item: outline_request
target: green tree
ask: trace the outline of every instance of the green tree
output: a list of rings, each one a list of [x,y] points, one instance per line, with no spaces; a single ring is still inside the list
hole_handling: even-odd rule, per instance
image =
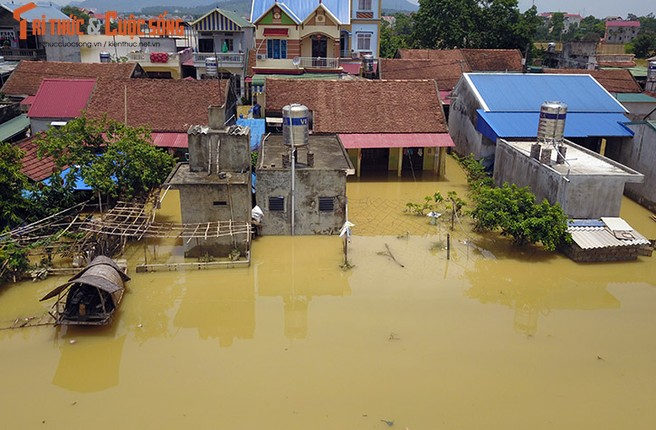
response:
[[[84,24],[81,27],[81,31],[86,34],[87,30],[87,27],[89,23],[90,16],[79,8],[74,6],[65,6],[61,8],[61,12],[70,17],[73,17],[84,20]]]
[[[419,12],[414,14],[414,28],[413,37],[418,47],[443,49],[458,48],[516,48],[525,50],[527,45],[532,39],[538,25],[537,10],[534,6],[524,14],[520,13],[517,0],[419,0]]]
[[[474,197],[475,207],[472,213],[475,223],[475,227],[480,230],[500,230],[502,235],[510,235],[516,244],[523,245],[529,243],[540,243],[548,250],[554,250],[562,244],[568,243],[571,239],[567,231],[567,218],[558,204],[552,205],[546,200],[539,204],[535,203],[535,195],[526,187],[521,188],[514,185],[505,184],[501,187],[495,188],[487,187],[480,190]]]
[[[628,50],[632,53],[638,58],[648,58],[656,53],[656,34],[640,34],[632,40],[630,49]]]
[[[175,162],[174,157],[150,144],[150,132],[144,128],[130,127],[112,120],[92,120],[81,117],[67,123],[64,127],[50,129],[36,140],[39,156],[52,156],[59,167],[73,166],[67,179],[71,181],[81,178],[97,193],[106,198],[129,200],[142,197],[152,188],[161,184],[167,176]]]
[[[23,151],[9,143],[2,142],[0,145],[0,231],[5,229],[13,227],[22,222],[29,210],[29,200],[25,197],[24,192],[28,186],[28,182],[26,176],[21,172]]]
[[[414,23],[411,15],[400,13],[394,14],[394,25],[386,21],[383,21],[381,27],[380,56],[384,58],[393,58],[399,48],[408,48],[413,47],[412,38]]]
[[[557,12],[552,14],[550,21],[550,25],[549,34],[552,40],[558,40],[560,41],[564,32],[564,14],[561,12]]]

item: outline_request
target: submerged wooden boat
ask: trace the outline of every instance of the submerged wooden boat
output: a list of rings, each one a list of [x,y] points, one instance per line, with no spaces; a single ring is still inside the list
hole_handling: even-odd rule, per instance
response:
[[[130,280],[126,273],[111,258],[104,256],[98,256],[86,267],[63,284],[54,289],[41,299],[42,301],[58,297],[52,309],[51,314],[55,320],[55,325],[106,325],[111,323],[113,316],[121,301],[125,290],[125,282]]]

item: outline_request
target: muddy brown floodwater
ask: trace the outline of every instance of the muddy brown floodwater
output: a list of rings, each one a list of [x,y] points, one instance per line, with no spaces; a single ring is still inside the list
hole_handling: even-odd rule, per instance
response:
[[[466,193],[462,171],[449,159],[446,180],[403,178],[348,182],[349,217],[355,224],[348,257],[354,268],[343,272],[341,243],[338,237],[259,237],[253,244],[253,262],[249,268],[134,274],[112,327],[102,329],[35,327],[0,331],[0,421],[5,429],[150,429],[385,429],[391,427],[401,429],[655,429],[656,410],[656,257],[618,264],[577,264],[564,257],[532,248],[518,249],[496,235],[480,236],[470,233],[466,219],[456,223],[450,261],[444,249],[448,228],[444,221],[432,226],[426,218],[401,214],[406,201],[419,201],[436,191]],[[63,279],[49,278],[41,282],[9,285],[0,289],[0,326],[18,318],[43,314],[50,304],[37,301]],[[127,248],[130,269],[144,260],[180,261],[181,243],[152,243]],[[656,225],[645,210],[625,198],[621,215],[645,236],[656,239]],[[160,216],[174,219],[177,214],[177,194],[169,193]]]

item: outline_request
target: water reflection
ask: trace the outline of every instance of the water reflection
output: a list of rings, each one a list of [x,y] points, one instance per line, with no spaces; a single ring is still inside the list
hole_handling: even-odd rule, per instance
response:
[[[108,389],[119,384],[120,366],[126,335],[117,336],[116,333],[118,324],[108,327],[71,327],[58,329],[66,334],[55,339],[60,351],[60,359],[52,382],[53,384],[71,391],[89,393]],[[120,311],[116,311],[116,319],[121,318]]]
[[[338,267],[340,244],[339,238],[331,237],[290,237],[268,238],[264,237],[257,242],[257,252],[267,256],[266,260],[257,262],[257,272],[258,296],[263,297],[279,297],[283,299],[284,315],[284,335],[290,339],[304,339],[308,333],[308,317],[309,305],[313,298],[325,296],[350,296],[350,289],[347,278],[348,274],[341,273]]]

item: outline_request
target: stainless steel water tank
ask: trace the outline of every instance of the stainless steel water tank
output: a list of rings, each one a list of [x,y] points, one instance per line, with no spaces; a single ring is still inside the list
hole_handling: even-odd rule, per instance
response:
[[[214,57],[208,57],[205,59],[206,75],[211,76],[217,76],[218,74],[218,66],[217,59]]]
[[[111,56],[109,52],[100,52],[99,56],[100,58],[100,62],[103,63],[110,63],[111,61]]]
[[[564,132],[567,109],[567,105],[561,102],[555,101],[547,101],[542,104],[540,110],[540,116],[537,136],[540,143],[562,143],[564,138]]]
[[[309,134],[309,111],[306,106],[299,104],[291,104],[283,107],[282,111],[283,119],[283,134],[284,144],[288,145],[301,146],[308,144]]]

